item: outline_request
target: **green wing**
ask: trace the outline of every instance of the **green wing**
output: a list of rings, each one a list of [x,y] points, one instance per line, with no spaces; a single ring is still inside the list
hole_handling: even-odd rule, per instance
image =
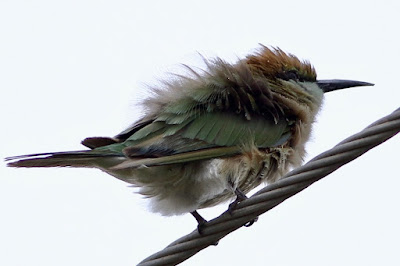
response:
[[[193,111],[191,115],[186,113],[180,114],[165,114],[161,115],[152,122],[134,132],[122,143],[109,145],[101,148],[111,150],[117,149],[121,151],[128,157],[133,159],[119,165],[115,168],[137,167],[141,165],[148,166],[188,162],[207,159],[233,156],[243,152],[243,146],[250,144],[254,145],[260,148],[272,147],[280,145],[286,142],[290,137],[290,128],[288,122],[285,120],[274,121],[258,116],[253,117],[249,120],[237,114],[228,112],[206,112],[199,114]]]

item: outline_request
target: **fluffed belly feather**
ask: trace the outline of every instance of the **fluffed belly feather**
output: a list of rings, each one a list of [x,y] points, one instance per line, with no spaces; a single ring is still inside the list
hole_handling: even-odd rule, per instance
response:
[[[292,162],[297,161],[292,158],[299,156],[291,147],[283,147],[271,148],[260,150],[254,147],[241,155],[230,158],[206,160],[201,162],[186,163],[147,167],[143,166],[136,168],[113,171],[103,169],[103,170],[116,177],[137,187],[139,193],[149,199],[149,206],[151,211],[167,216],[184,214],[199,209],[214,206],[227,201],[233,200],[236,196],[235,191],[237,188],[242,192],[247,193],[262,183],[272,183],[285,173],[290,165],[294,166]]]

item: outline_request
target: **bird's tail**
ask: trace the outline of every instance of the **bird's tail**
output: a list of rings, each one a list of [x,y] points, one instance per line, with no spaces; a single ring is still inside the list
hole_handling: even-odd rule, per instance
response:
[[[109,161],[110,157],[111,158],[121,157],[114,153],[94,153],[96,152],[85,150],[87,151],[74,151],[64,152],[44,153],[24,155],[5,158],[6,161],[8,161],[7,166],[12,167],[96,167],[100,162],[105,160]]]

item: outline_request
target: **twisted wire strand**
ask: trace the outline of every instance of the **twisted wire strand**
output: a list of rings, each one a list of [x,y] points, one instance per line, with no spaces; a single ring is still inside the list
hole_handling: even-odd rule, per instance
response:
[[[216,245],[218,241],[233,231],[236,230],[282,202],[288,198],[296,194],[339,168],[345,164],[357,158],[374,147],[384,142],[395,135],[400,131],[400,107],[391,114],[378,120],[360,132],[349,137],[341,142],[331,149],[317,156],[304,165],[293,170],[287,174],[280,180],[262,189],[249,198],[239,203],[235,209],[231,213],[225,212],[218,217],[208,222],[203,230],[201,236],[196,230],[189,234],[175,241],[162,250],[148,257],[137,265],[144,266],[167,265],[175,265],[184,261],[203,249],[211,245]]]

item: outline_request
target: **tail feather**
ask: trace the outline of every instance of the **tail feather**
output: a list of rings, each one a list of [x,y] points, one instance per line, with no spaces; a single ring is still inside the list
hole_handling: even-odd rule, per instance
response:
[[[10,161],[7,164],[8,167],[95,167],[95,163],[99,158],[110,157],[115,157],[117,154],[112,154],[94,153],[90,151],[73,151],[69,152],[44,153],[24,155],[5,158],[6,161]]]

